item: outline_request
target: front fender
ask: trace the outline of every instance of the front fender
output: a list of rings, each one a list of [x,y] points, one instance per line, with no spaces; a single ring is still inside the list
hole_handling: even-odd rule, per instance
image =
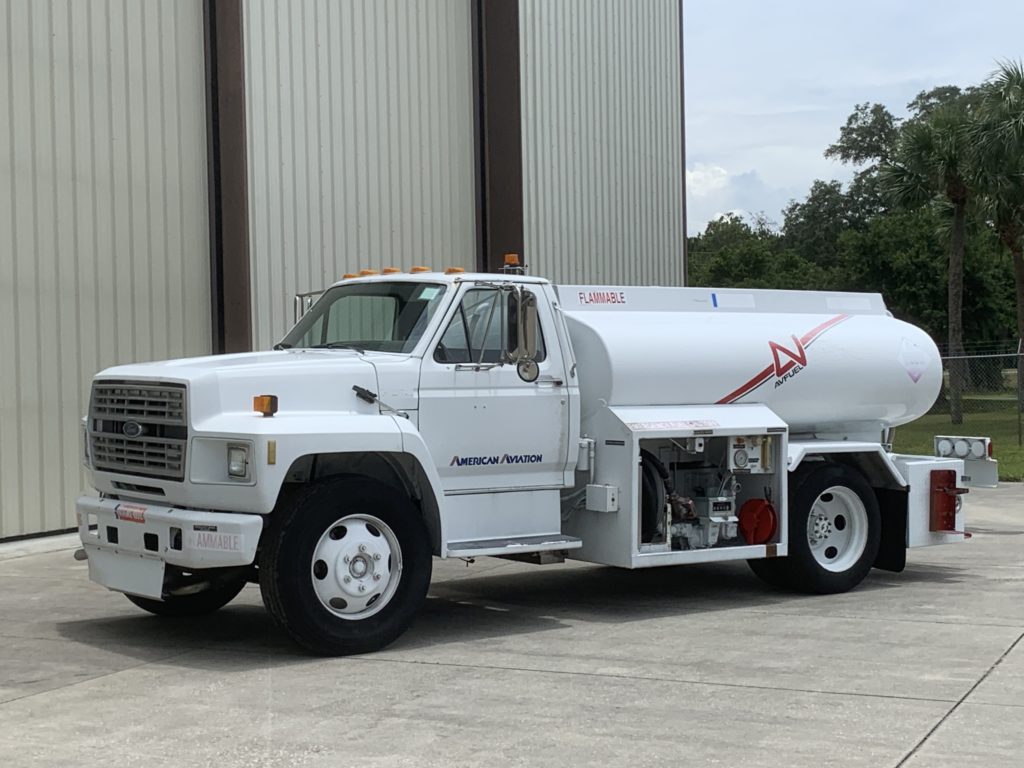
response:
[[[400,431],[402,439],[402,452],[410,456],[418,464],[422,474],[420,482],[424,505],[424,513],[433,518],[432,522],[438,532],[438,554],[442,557],[446,556],[446,544],[447,540],[444,509],[444,492],[435,462],[420,432],[408,419],[395,418],[396,425]],[[433,505],[431,508],[428,493],[432,497]]]
[[[186,461],[186,482],[182,483],[153,478],[97,471],[92,473],[92,484],[99,491],[109,495],[152,500],[181,507],[266,514],[273,510],[286,475],[295,460],[305,455],[323,453],[366,452],[399,453],[403,452],[403,433],[396,421],[406,421],[389,415],[348,412],[291,412],[267,418],[251,413],[226,413],[203,421],[202,428],[192,431]],[[251,480],[247,482],[203,482],[211,473],[203,466],[193,442],[198,438],[211,438],[251,445]]]
[[[252,440],[254,447],[254,467],[255,483],[251,488],[256,498],[242,500],[246,495],[241,487],[217,486],[227,491],[223,508],[240,511],[254,511],[265,514],[273,510],[289,470],[298,459],[308,455],[334,453],[398,453],[402,451],[403,440],[398,421],[405,421],[394,416],[378,414],[304,412],[279,415],[269,418],[248,414],[225,415],[206,421],[203,432],[196,432],[194,437],[226,437]]]

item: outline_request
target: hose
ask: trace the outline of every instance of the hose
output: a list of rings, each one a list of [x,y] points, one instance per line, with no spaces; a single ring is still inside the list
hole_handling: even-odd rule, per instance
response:
[[[666,494],[671,497],[675,492],[674,484],[671,479],[670,474],[662,462],[650,452],[646,450],[641,450],[640,453],[642,461],[651,465],[660,476],[665,488]]]

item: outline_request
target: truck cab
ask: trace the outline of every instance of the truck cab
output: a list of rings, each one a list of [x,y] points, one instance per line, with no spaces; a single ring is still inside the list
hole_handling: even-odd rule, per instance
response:
[[[258,582],[269,613],[297,642],[319,653],[369,652],[390,643],[409,626],[429,587],[432,558],[498,556],[547,563],[570,557],[629,568],[745,558],[759,576],[778,586],[836,593],[855,586],[873,566],[901,569],[906,547],[963,540],[963,459],[897,456],[883,443],[882,430],[925,412],[937,395],[937,352],[923,333],[888,316],[879,296],[690,289],[562,287],[521,273],[416,272],[347,278],[325,290],[272,351],[121,366],[97,374],[83,428],[84,461],[96,492],[78,499],[78,524],[91,578],[157,615],[195,615],[222,608],[249,582]],[[887,355],[868,394],[838,409],[821,388],[848,378],[848,366],[861,358],[864,334],[874,339],[870,355]],[[765,318],[802,331],[786,339]],[[764,380],[735,388],[752,371]]]

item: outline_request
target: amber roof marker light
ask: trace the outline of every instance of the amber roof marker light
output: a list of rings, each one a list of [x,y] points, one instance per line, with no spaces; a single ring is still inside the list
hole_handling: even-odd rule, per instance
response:
[[[522,264],[518,253],[510,252],[504,254],[503,260],[504,262],[501,271],[507,274],[515,274],[524,275],[526,270],[525,265]]]
[[[253,397],[253,410],[266,418],[274,416],[278,410],[278,397],[275,395],[258,395]]]

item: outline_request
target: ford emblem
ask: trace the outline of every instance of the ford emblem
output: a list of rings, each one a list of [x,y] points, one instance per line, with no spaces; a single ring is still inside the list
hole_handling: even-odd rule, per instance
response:
[[[144,430],[141,424],[135,421],[126,421],[122,427],[122,432],[124,436],[134,439],[142,436]]]

